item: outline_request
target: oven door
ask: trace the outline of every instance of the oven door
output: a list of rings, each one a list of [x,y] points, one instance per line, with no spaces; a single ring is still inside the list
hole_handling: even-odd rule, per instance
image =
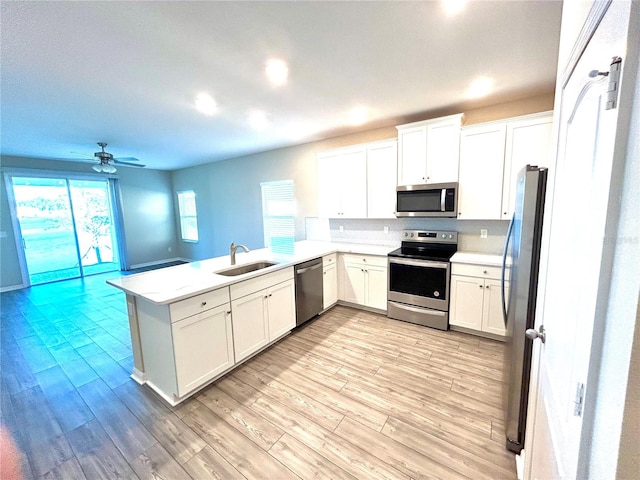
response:
[[[450,264],[446,262],[438,262],[426,260],[407,259],[392,257],[388,258],[388,300],[423,307],[444,311],[448,311],[450,280]]]

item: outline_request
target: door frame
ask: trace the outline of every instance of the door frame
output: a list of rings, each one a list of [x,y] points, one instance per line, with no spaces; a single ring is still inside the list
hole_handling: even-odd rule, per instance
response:
[[[636,202],[640,187],[636,184],[639,160],[632,152],[640,137],[640,130],[632,121],[640,116],[640,101],[636,92],[640,84],[638,59],[640,50],[627,40],[627,51],[623,53],[623,76],[618,97],[618,129],[614,146],[609,207],[606,223],[606,232],[611,241],[606,242],[602,254],[602,274],[597,301],[584,405],[582,430],[579,447],[576,472],[579,479],[595,474],[615,475],[615,466],[625,454],[634,448],[622,437],[608,435],[622,433],[615,428],[626,429],[634,421],[633,412],[622,408],[615,417],[616,426],[605,433],[600,417],[607,408],[611,409],[615,397],[622,398],[622,404],[630,401],[629,395],[634,387],[637,391],[639,382],[629,378],[629,390],[626,382],[631,357],[638,354],[639,345],[633,345],[633,330],[640,328],[640,298],[626,298],[625,306],[620,308],[621,282],[629,279],[637,288],[640,278],[634,264],[638,259],[637,217],[629,214],[638,211]],[[561,65],[557,78],[557,90],[566,84],[599,25],[612,4],[611,0],[593,2],[565,64]],[[534,344],[525,450],[531,452],[536,422],[535,414],[540,400],[538,380],[542,345],[538,341]],[[591,470],[598,459],[597,449],[606,440],[620,447],[604,466],[597,473]],[[557,95],[554,111],[554,134],[553,144],[555,153],[551,170],[555,167],[558,146],[559,120],[556,115],[561,111],[561,96]],[[640,6],[631,4],[626,38],[631,39],[634,24],[640,17]],[[543,303],[546,273],[540,277],[538,299],[539,305]],[[528,478],[531,472],[531,455],[525,455],[524,479]],[[536,319],[536,329],[545,322],[540,307]],[[617,258],[623,253],[634,255],[626,262]],[[548,232],[545,232],[543,247],[549,243]],[[554,191],[555,175],[547,190]],[[631,236],[620,236],[620,232],[625,232]],[[591,445],[594,440],[600,445]]]
[[[28,270],[25,253],[22,242],[22,233],[17,213],[17,207],[13,189],[12,177],[61,178],[71,180],[84,180],[89,181],[104,180],[108,182],[109,193],[112,209],[113,221],[117,243],[119,267],[122,271],[127,264],[126,255],[126,248],[124,248],[123,219],[119,184],[117,175],[109,174],[98,174],[74,172],[59,170],[47,170],[9,167],[2,170],[10,213],[22,282],[21,288],[32,286]]]

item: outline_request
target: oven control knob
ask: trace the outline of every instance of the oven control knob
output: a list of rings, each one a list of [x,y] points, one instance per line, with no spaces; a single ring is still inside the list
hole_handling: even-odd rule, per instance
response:
[[[441,237],[444,239],[447,237],[446,234],[442,234]]]
[[[448,237],[450,238],[448,239],[453,239],[453,235],[451,234],[450,233]]]
[[[414,233],[412,231],[410,235],[412,237],[414,237]]]
[[[408,237],[408,233],[406,232],[404,232],[403,236],[406,237]]]
[[[440,295],[439,291],[434,291],[434,297],[438,298]]]

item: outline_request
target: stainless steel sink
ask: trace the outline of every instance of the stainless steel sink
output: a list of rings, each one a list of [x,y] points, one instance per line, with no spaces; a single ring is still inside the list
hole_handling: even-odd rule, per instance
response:
[[[277,263],[266,261],[259,261],[257,262],[240,265],[232,268],[220,271],[214,272],[216,274],[226,276],[234,276],[241,275],[247,273],[252,272],[276,265]]]

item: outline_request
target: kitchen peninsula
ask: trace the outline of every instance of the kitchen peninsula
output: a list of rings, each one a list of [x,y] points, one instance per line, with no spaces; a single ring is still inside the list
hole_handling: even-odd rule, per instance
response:
[[[229,255],[112,279],[106,282],[126,293],[134,360],[132,378],[141,384],[147,384],[171,405],[176,405],[219,377],[289,333],[296,325],[295,308],[294,265],[316,258],[339,253],[384,256],[395,247],[308,241],[294,243],[290,252],[277,253],[268,248],[237,254],[237,265],[232,266]]]

